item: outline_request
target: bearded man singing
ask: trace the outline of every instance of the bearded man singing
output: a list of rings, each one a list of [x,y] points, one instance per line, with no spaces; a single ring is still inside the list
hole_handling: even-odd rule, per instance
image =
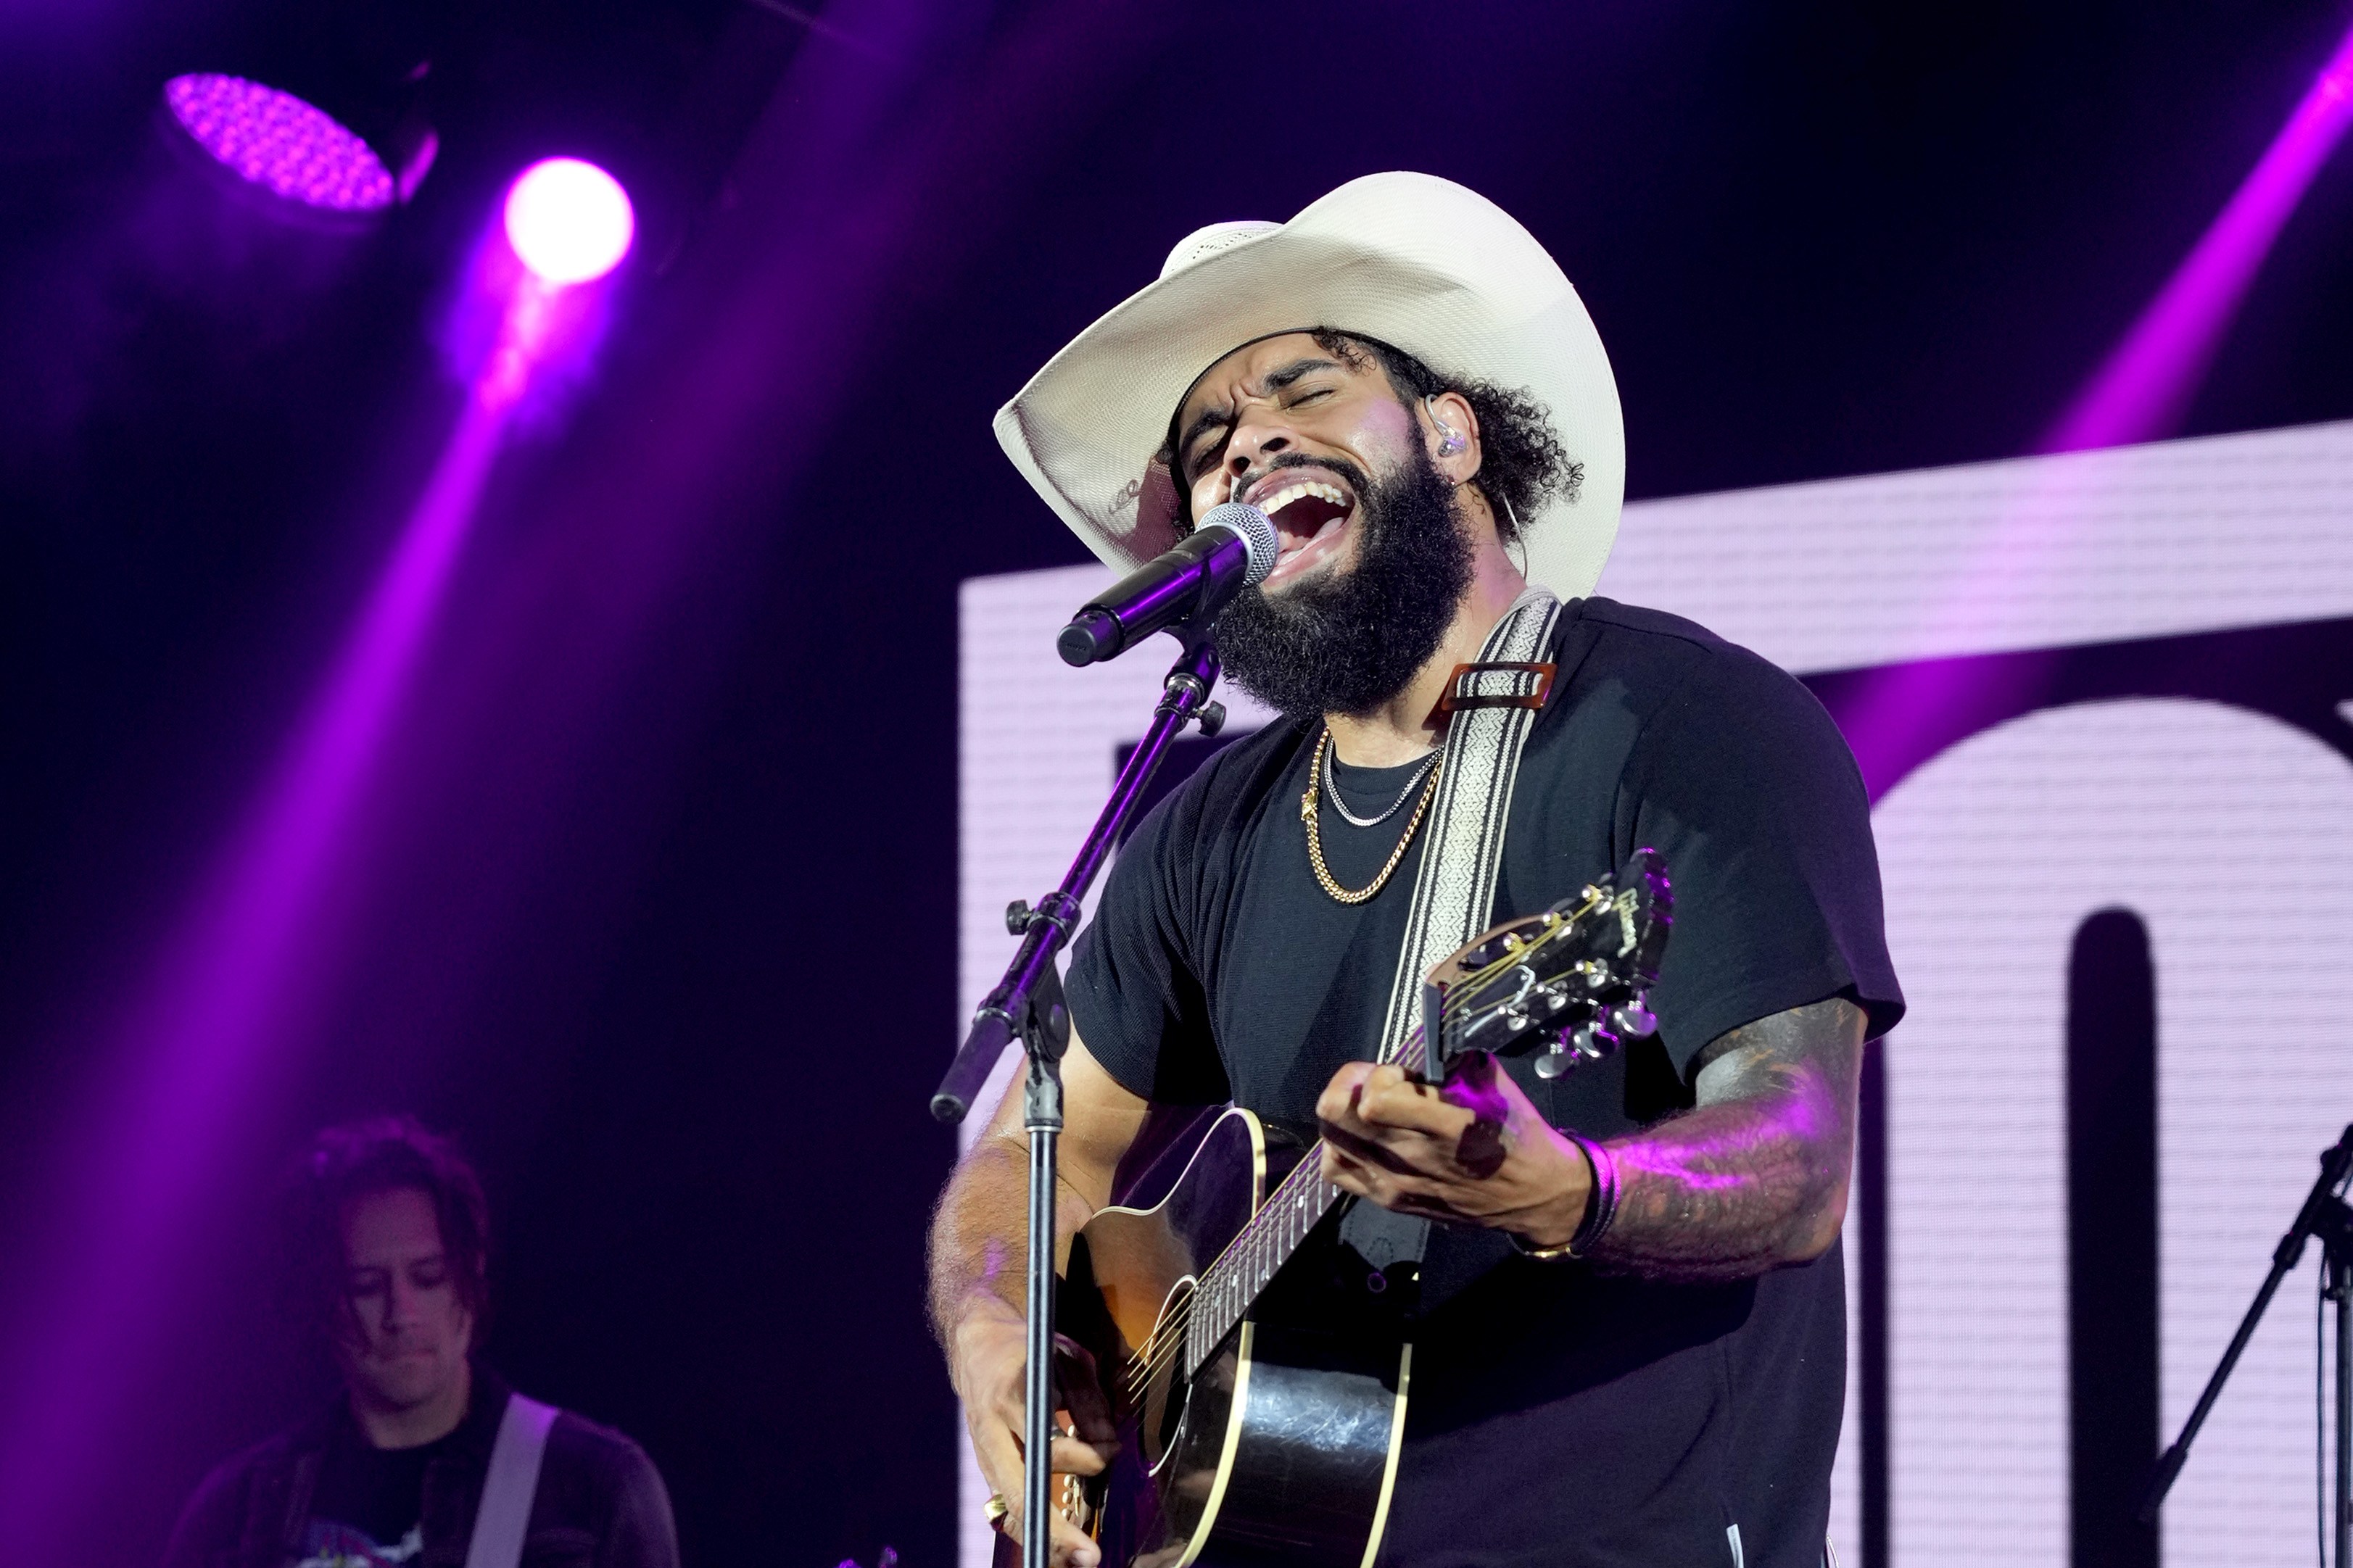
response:
[[[1222,750],[1141,823],[1071,959],[1060,1227],[1073,1232],[1109,1203],[1154,1110],[1234,1101],[1321,1152],[1327,1180],[1384,1209],[1431,1219],[1409,1322],[1411,1388],[1377,1560],[1399,1565],[1806,1565],[1821,1563],[1846,1366],[1841,1248],[1862,1050],[1899,1017],[1863,785],[1831,719],[1794,679],[1686,620],[1590,595],[1617,528],[1624,450],[1614,380],[1586,311],[1550,256],[1507,214],[1448,181],[1401,173],[1353,181],[1284,224],[1225,224],[1187,237],[1156,281],[1081,334],[998,416],[997,433],[1018,468],[1103,559],[1124,568],[1155,554],[1212,505],[1240,499],[1271,516],[1280,562],[1217,623],[1226,670],[1282,717]],[[1442,699],[1505,620],[1533,612],[1554,679],[1521,743],[1492,877],[1493,919],[1537,912],[1655,846],[1673,877],[1673,932],[1650,997],[1656,1036],[1567,1077],[1539,1078],[1525,1058],[1440,1088],[1376,1062],[1427,851],[1448,738]],[[983,1475],[1002,1500],[1021,1496],[1025,1142],[1015,1093],[952,1177],[933,1230],[933,1308]],[[1077,1435],[1055,1445],[1054,1470],[1096,1475],[1114,1446],[1092,1398],[1071,1394]],[[1098,1544],[1058,1520],[1055,1561],[1093,1565]]]

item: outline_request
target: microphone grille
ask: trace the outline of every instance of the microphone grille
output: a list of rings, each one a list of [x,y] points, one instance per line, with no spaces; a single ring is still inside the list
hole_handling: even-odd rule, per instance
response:
[[[1252,505],[1239,501],[1228,501],[1210,510],[1198,521],[1201,527],[1221,525],[1232,530],[1245,541],[1248,555],[1245,585],[1256,585],[1272,571],[1280,552],[1279,537],[1266,514]]]

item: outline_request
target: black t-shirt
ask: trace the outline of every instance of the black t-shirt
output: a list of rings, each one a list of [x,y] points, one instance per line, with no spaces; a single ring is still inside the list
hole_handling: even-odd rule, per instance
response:
[[[381,1564],[406,1565],[421,1556],[424,1479],[427,1467],[452,1446],[452,1436],[408,1448],[384,1449],[373,1447],[344,1421],[324,1452],[296,1568],[375,1568]]]
[[[1398,1565],[1745,1563],[1747,1568],[1819,1563],[1842,1396],[1845,1306],[1840,1253],[1741,1282],[1692,1287],[1599,1276],[1580,1265],[1517,1259],[1495,1234],[1440,1226],[1424,1266],[1431,1309],[1417,1328],[1407,1436],[1382,1562]],[[1839,994],[1858,1000],[1881,1035],[1904,1007],[1887,952],[1865,792],[1842,737],[1811,694],[1779,669],[1680,618],[1593,598],[1567,606],[1554,645],[1557,685],[1530,733],[1515,784],[1494,908],[1497,919],[1541,910],[1651,846],[1663,853],[1675,895],[1673,929],[1651,997],[1658,1039],[1553,1081],[1510,1063],[1535,1107],[1556,1125],[1609,1138],[1689,1106],[1695,1058],[1706,1044],[1742,1023]],[[1314,1100],[1340,1064],[1374,1055],[1424,842],[1420,834],[1379,896],[1355,907],[1330,899],[1312,878],[1300,809],[1316,727],[1281,721],[1223,750],[1144,820],[1111,873],[1096,919],[1077,941],[1067,989],[1078,1036],[1115,1080],[1158,1103],[1239,1102],[1293,1132],[1313,1134]],[[1344,886],[1363,887],[1379,871],[1413,812],[1411,802],[1378,826],[1358,829],[1319,803],[1326,865]],[[1378,813],[1409,783],[1410,767],[1339,770],[1335,784],[1358,816]]]

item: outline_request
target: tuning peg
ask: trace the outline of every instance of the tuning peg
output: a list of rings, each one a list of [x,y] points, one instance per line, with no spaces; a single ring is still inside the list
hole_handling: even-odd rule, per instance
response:
[[[1019,936],[1027,934],[1033,911],[1026,900],[1015,899],[1006,907],[1005,922],[1009,934]]]
[[[1577,1054],[1588,1060],[1599,1060],[1614,1053],[1621,1043],[1618,1037],[1592,1021],[1578,1025],[1571,1034],[1570,1043]]]
[[[1656,1034],[1658,1026],[1656,1016],[1647,1008],[1647,995],[1639,995],[1634,999],[1613,1009],[1610,1015],[1610,1025],[1613,1031],[1623,1037],[1648,1038]]]
[[[1556,1035],[1546,1053],[1537,1057],[1534,1064],[1534,1069],[1539,1078],[1549,1080],[1561,1077],[1576,1065],[1577,1058],[1567,1052],[1565,1041]]]

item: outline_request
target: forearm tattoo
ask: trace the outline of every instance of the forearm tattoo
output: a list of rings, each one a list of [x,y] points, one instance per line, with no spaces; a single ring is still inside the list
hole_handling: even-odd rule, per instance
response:
[[[1618,1212],[1593,1255],[1599,1265],[1651,1278],[1697,1280],[1737,1279],[1820,1255],[1835,1238],[1842,1215],[1851,1163],[1864,1016],[1852,1002],[1835,998],[1766,1017],[1726,1034],[1703,1052],[1695,1109],[1639,1133],[1608,1141],[1621,1184]]]

